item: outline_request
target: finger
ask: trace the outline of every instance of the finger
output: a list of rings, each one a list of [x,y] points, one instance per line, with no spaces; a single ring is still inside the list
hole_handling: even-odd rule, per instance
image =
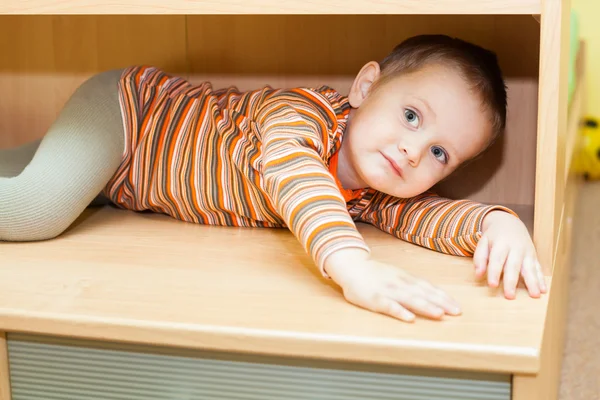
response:
[[[445,313],[452,315],[460,315],[462,311],[458,302],[441,289],[437,287],[426,281],[423,280],[418,283],[422,290],[421,296],[423,296],[426,300],[443,309]]]
[[[532,256],[528,256],[524,258],[523,267],[521,271],[525,284],[528,289],[530,296],[536,298],[540,296],[539,278],[536,269],[537,269],[536,264]]]
[[[508,253],[508,247],[501,245],[494,245],[491,249],[489,258],[488,267],[488,285],[491,287],[498,287],[499,285],[500,276],[501,276]]]
[[[378,300],[377,300],[373,311],[381,313],[406,322],[413,322],[415,319],[415,315],[397,302],[388,297],[384,296],[379,296]]]
[[[401,304],[400,305],[413,312],[420,315],[435,319],[439,319],[444,316],[444,309],[428,301],[413,291],[412,293],[402,292],[396,292],[396,296],[391,298]]]
[[[488,262],[489,252],[489,240],[486,235],[483,235],[479,241],[473,256],[473,260],[475,268],[476,277],[481,278],[485,273]]]
[[[547,293],[547,289],[548,290],[544,274],[543,274],[541,265],[537,259],[536,259],[534,263],[535,263],[535,269],[539,284],[541,293]]]
[[[507,299],[514,299],[515,297],[516,288],[519,278],[520,272],[522,267],[523,259],[522,253],[518,251],[511,251],[508,255],[506,261],[504,269],[504,294]]]

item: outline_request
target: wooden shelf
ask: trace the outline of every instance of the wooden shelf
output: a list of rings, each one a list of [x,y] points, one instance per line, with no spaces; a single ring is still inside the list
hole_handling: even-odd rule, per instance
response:
[[[345,1],[339,0],[325,1],[307,0],[303,1],[293,0],[254,0],[250,1],[230,0],[173,0],[169,1],[153,0],[100,0],[96,1],[86,0],[3,0],[0,4],[0,14],[258,14],[424,14],[541,14],[541,0],[404,0],[400,1],[386,0],[355,0]]]
[[[446,368],[511,373],[535,373],[539,367],[539,357],[548,298],[531,299],[522,287],[515,300],[506,300],[500,291],[490,289],[475,279],[471,259],[444,255],[403,242],[370,226],[359,225],[376,259],[395,264],[443,288],[458,300],[463,308],[463,315],[439,321],[419,319],[412,325],[360,309],[346,302],[336,285],[322,279],[294,237],[286,229],[252,229],[213,227],[182,223],[161,215],[132,213],[106,207],[90,210],[65,234],[52,241],[29,243],[5,243],[0,246],[0,330],[90,339],[129,342],[273,356],[300,357],[435,368]]]

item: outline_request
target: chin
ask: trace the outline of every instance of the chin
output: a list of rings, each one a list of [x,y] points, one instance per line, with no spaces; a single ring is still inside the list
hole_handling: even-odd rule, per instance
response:
[[[380,182],[376,185],[371,185],[370,187],[378,191],[394,197],[401,198],[410,198],[421,194],[426,191],[418,188],[411,187],[405,183],[394,184],[388,181],[386,182]]]
[[[391,189],[385,190],[379,190],[382,192],[394,197],[401,198],[408,198],[413,197],[418,194],[413,191],[406,190],[402,188],[401,188],[396,187]]]
[[[402,187],[403,185],[394,184],[390,182],[389,177],[371,177],[373,178],[367,181],[368,187],[378,191],[392,196],[399,197],[403,197],[406,191]]]

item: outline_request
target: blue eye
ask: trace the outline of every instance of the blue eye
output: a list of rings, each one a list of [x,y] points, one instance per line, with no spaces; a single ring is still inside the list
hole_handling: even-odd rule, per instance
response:
[[[444,149],[438,146],[434,146],[430,149],[435,158],[437,159],[444,164],[448,163],[448,158],[447,154]]]
[[[420,126],[419,125],[419,118],[417,114],[417,113],[412,110],[408,109],[404,109],[404,115],[407,122],[413,126],[416,127]]]

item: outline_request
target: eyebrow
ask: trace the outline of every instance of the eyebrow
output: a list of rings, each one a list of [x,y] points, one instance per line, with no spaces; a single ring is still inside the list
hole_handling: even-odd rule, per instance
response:
[[[436,113],[433,110],[429,104],[426,100],[420,97],[416,96],[414,96],[414,98],[422,103],[434,117],[437,117]]]

